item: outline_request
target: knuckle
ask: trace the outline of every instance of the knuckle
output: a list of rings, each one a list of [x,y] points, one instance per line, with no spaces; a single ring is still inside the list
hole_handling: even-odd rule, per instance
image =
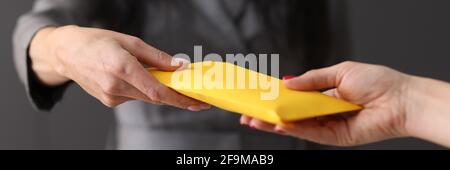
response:
[[[309,74],[313,75],[318,73],[319,70],[317,69],[313,69],[308,71],[304,74]]]
[[[153,88],[147,87],[146,90],[145,89],[147,95],[150,99],[151,100],[154,102],[159,103],[161,102],[161,97],[159,93],[157,88]]]
[[[153,56],[157,62],[161,64],[165,65],[168,64],[166,63],[171,64],[169,61],[169,63],[167,62],[167,58],[165,57],[163,52],[158,50],[159,51],[155,51],[153,55]]]
[[[143,45],[144,44],[146,43],[141,39],[137,37],[132,36],[131,38],[130,36],[130,40],[129,40],[132,45],[134,46],[138,46],[138,47]]]
[[[161,61],[159,62],[164,61],[163,53],[161,51],[157,51],[157,53],[156,57],[157,61]]]
[[[115,64],[111,64],[108,71],[112,74],[117,76],[121,77],[129,75],[131,71],[131,67],[129,63],[129,62],[125,61],[127,60],[121,59],[119,58],[112,62]]]
[[[156,55],[156,60],[162,63],[163,64],[168,65],[172,65],[172,57],[166,53],[160,50],[157,50]]]
[[[345,61],[343,62],[339,65],[346,67],[348,67],[353,66],[357,63],[353,61]]]
[[[120,102],[120,101],[117,100],[116,97],[108,95],[106,95],[101,99],[103,100],[101,100],[104,105],[111,108],[116,106],[121,103]]]
[[[112,95],[117,94],[120,92],[120,84],[116,81],[109,81],[105,83],[103,83],[101,87],[104,93],[108,95]]]
[[[66,75],[67,73],[67,71],[64,65],[58,65],[54,67],[55,72],[61,75]]]
[[[162,62],[167,61],[166,55],[168,55],[163,52],[158,50],[157,53],[157,60]]]

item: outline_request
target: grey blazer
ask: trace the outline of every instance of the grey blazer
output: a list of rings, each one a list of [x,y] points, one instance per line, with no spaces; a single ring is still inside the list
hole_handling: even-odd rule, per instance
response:
[[[48,26],[59,26],[73,24],[83,26],[104,28],[138,36],[150,44],[171,54],[180,53],[193,54],[193,45],[202,45],[204,54],[214,52],[222,55],[226,53],[280,53],[280,74],[299,74],[309,69],[337,63],[348,53],[348,48],[345,36],[345,23],[342,19],[342,9],[336,10],[344,5],[332,1],[320,0],[313,1],[305,0],[245,0],[234,3],[228,0],[73,0],[37,0],[32,10],[21,17],[17,24],[13,41],[16,68],[34,107],[40,110],[50,110],[61,98],[65,89],[71,83],[51,88],[41,84],[30,67],[31,62],[28,56],[28,47],[33,36],[38,30]],[[238,115],[217,109],[195,113],[166,106],[149,105],[139,101],[134,101],[123,104],[116,108],[117,127],[112,138],[113,148],[122,149],[296,149],[311,145],[296,139],[260,132],[243,127],[238,124]]]

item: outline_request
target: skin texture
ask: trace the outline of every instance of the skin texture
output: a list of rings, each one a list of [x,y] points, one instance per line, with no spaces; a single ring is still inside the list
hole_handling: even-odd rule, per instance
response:
[[[131,36],[111,31],[99,29],[78,27],[79,26],[66,26],[57,28],[45,28],[39,31],[33,39],[29,50],[33,70],[41,81],[48,86],[56,86],[68,81],[72,80],[82,87],[85,91],[109,107],[113,107],[130,100],[140,100],[154,104],[165,104],[193,111],[199,111],[210,108],[209,105],[182,95],[161,84],[144,69],[143,64],[163,70],[168,71],[173,71],[182,66],[185,61],[179,60],[173,60],[171,56],[147,44],[138,38]]]
[[[343,146],[358,145],[393,138],[411,136],[428,140],[446,146],[450,146],[450,108],[448,104],[450,100],[450,87],[448,83],[435,80],[407,75],[386,67],[352,62],[345,62],[331,67],[310,71],[301,76],[286,80],[285,84],[289,89],[306,91],[313,90],[330,89],[324,93],[365,107],[360,112],[335,115],[305,120],[293,123],[287,127],[273,125],[245,116],[241,116],[241,123],[260,130],[292,136],[323,144]],[[138,38],[112,31],[74,26],[66,26],[55,28],[45,28],[39,31],[33,39],[31,43],[29,52],[32,63],[32,69],[37,75],[41,82],[49,86],[56,86],[72,80],[82,87],[88,93],[110,108],[130,100],[140,100],[154,104],[165,104],[193,111],[199,111],[210,108],[209,105],[182,95],[162,85],[144,69],[143,64],[167,71],[173,71],[182,66],[185,61],[173,60],[171,56],[147,44]]]
[[[288,126],[272,125],[247,116],[242,116],[240,122],[253,128],[273,133],[291,136],[323,144],[341,146],[349,146],[369,143],[392,138],[411,136],[431,141],[449,147],[450,145],[450,106],[444,101],[450,101],[450,84],[443,82],[404,74],[384,66],[374,65],[352,62],[346,62],[326,68],[310,71],[298,77],[288,77],[284,82],[289,89],[306,91],[313,90],[330,89],[325,94],[363,106],[364,109],[356,113],[347,113],[310,119],[292,123]]]

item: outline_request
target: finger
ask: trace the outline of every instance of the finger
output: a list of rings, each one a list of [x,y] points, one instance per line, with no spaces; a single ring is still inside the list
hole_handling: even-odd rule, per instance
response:
[[[286,86],[287,87],[291,89],[298,90],[318,90],[322,89],[335,87],[338,86],[342,78],[342,74],[341,73],[345,67],[343,66],[348,64],[339,64],[337,65],[325,68],[314,70],[309,71],[302,75],[294,78],[290,79],[284,81]]]
[[[192,110],[198,111],[200,107],[201,110],[207,109],[209,105],[207,105],[201,102],[185,96],[181,95],[161,84],[159,81],[149,74],[147,70],[143,68],[141,64],[135,60],[126,60],[119,65],[112,69],[113,74],[122,79],[128,83],[136,88],[153,102],[158,102],[174,106],[185,109],[189,109],[190,106],[195,107]],[[129,54],[128,58],[135,58]]]
[[[171,56],[164,52],[149,45],[142,40],[138,38],[126,35],[122,37],[124,37],[125,41],[121,41],[124,48],[127,50],[141,62],[150,66],[155,67],[161,70],[168,71],[173,71],[183,65],[183,63],[181,62],[176,62],[174,61],[179,61],[182,59],[179,59],[172,61],[172,56]]]
[[[250,127],[253,128],[264,131],[274,133],[276,133],[275,129],[275,125],[270,124],[260,120],[253,118],[252,118],[249,124]]]
[[[106,106],[112,108],[117,106],[127,101],[134,100],[132,99],[127,97],[117,96],[104,95],[100,101]]]
[[[343,120],[330,120],[325,122],[315,119],[309,119],[303,121],[297,122],[290,126],[280,126],[280,129],[289,135],[299,138],[318,143],[330,145],[346,146],[352,143],[349,136],[348,131],[347,123]]]
[[[88,82],[89,85],[85,85],[86,81],[80,81],[76,79],[73,80],[78,83],[82,89],[92,96],[94,97],[103,104],[108,107],[114,107],[122,103],[132,99],[124,97],[117,96],[108,94],[105,93],[105,90],[102,89],[100,84],[97,83],[99,82]],[[94,87],[101,87],[99,88],[91,88],[90,84],[91,85],[93,85],[93,84],[97,85]]]
[[[242,115],[240,119],[241,126],[242,125],[249,125],[249,124],[252,119],[251,117],[244,115]]]
[[[318,121],[314,119],[309,119],[296,123],[295,123],[289,126],[283,126],[280,128],[284,131],[289,135],[299,138],[319,143],[323,143],[323,141],[328,140],[323,138],[330,138],[328,137],[332,135],[327,133],[329,132],[328,131],[324,129]]]
[[[140,100],[150,103],[155,104],[161,104],[157,102],[155,102],[150,99],[144,94],[136,88],[120,78],[115,76],[105,75],[107,76],[99,76],[99,78],[97,78],[97,83],[101,90],[100,94],[104,93],[105,94],[111,96],[119,96],[126,97],[131,99]]]
[[[136,88],[124,81],[122,81],[123,87],[118,91],[117,95],[118,95],[132,99],[140,100],[145,102],[153,104],[159,105],[163,104],[161,102],[153,101],[140,91]]]
[[[112,64],[111,64],[106,67],[112,74],[128,83],[133,86],[146,96],[146,98],[150,99],[151,103],[162,103],[174,106],[185,109],[190,109],[187,107],[192,107],[194,108],[189,110],[196,110],[194,111],[203,110],[209,108],[209,106],[203,103],[185,96],[177,93],[163,85],[156,79],[148,73],[148,72],[129,52],[125,51],[126,52],[118,52],[119,57],[115,57],[121,59]]]
[[[167,87],[160,84],[156,87],[155,88],[156,91],[161,94],[160,97],[162,103],[168,104],[177,107],[197,112],[197,111],[206,110],[211,108],[211,105],[207,104],[191,98],[183,95]]]

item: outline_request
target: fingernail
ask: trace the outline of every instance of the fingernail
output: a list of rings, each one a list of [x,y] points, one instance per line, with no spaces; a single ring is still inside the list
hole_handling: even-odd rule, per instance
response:
[[[205,104],[201,104],[197,105],[194,105],[190,106],[187,108],[188,110],[196,112],[209,109],[211,108],[211,105]]]
[[[200,104],[199,106],[204,110],[210,109],[211,107],[211,105],[207,104]]]
[[[297,76],[287,75],[285,76],[283,76],[282,79],[284,80],[288,80],[296,77]]]
[[[241,125],[246,125],[245,120],[244,122],[244,118],[245,117],[241,116],[239,121]]]
[[[172,61],[172,65],[175,66],[183,68],[187,66],[190,62],[189,60],[182,58],[173,58]]]
[[[280,129],[279,129],[274,130],[278,133],[282,134],[286,134],[286,132],[285,131]]]
[[[194,106],[189,106],[187,109],[191,111],[197,112],[203,110],[201,106],[197,105],[192,105]]]
[[[286,134],[286,132],[282,129],[278,127],[276,127],[275,130],[276,132],[282,134]]]

